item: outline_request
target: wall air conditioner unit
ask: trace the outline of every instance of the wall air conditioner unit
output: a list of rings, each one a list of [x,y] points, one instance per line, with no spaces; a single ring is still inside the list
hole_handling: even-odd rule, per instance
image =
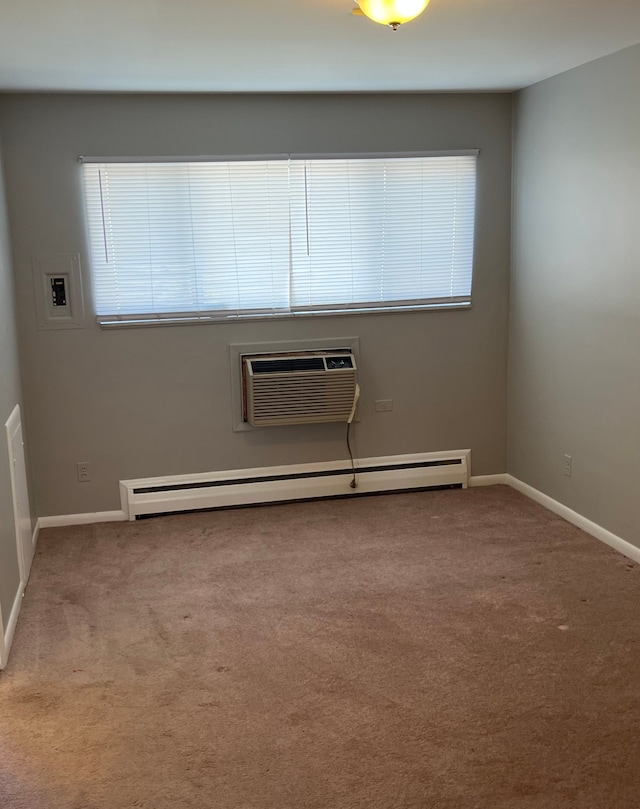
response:
[[[356,398],[357,372],[354,355],[348,351],[334,350],[324,352],[314,351],[246,356],[242,358],[244,409],[244,417],[252,426],[257,427],[332,422],[347,422],[352,412]]]

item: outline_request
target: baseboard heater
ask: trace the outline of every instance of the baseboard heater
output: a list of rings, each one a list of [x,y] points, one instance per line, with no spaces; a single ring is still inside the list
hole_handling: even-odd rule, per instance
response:
[[[359,459],[355,461],[357,489],[350,488],[353,474],[349,461],[342,461],[236,470],[231,471],[120,481],[122,509],[129,520],[162,514],[256,504],[405,490],[444,487],[467,488],[470,471],[470,450],[415,454]]]

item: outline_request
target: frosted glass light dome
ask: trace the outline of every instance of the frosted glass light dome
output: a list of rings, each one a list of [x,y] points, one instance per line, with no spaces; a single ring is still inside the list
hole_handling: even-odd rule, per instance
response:
[[[384,25],[388,25],[395,29],[401,24],[409,21],[417,17],[424,11],[430,0],[357,0],[360,8],[364,14],[374,21]]]

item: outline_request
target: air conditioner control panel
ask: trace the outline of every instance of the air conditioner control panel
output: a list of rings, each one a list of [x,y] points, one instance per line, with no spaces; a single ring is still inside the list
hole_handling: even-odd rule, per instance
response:
[[[325,358],[327,370],[346,369],[354,368],[353,359],[351,355],[336,356],[326,357]]]

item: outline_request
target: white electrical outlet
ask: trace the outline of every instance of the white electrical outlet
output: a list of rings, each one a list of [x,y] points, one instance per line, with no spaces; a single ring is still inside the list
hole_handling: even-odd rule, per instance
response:
[[[387,399],[385,400],[375,400],[375,412],[389,412],[393,410],[393,399]]]
[[[78,462],[77,465],[77,476],[78,482],[88,482],[91,480],[90,473],[90,466],[89,462]]]
[[[565,476],[571,477],[572,473],[572,456],[568,455],[564,455],[564,459],[563,470]]]

